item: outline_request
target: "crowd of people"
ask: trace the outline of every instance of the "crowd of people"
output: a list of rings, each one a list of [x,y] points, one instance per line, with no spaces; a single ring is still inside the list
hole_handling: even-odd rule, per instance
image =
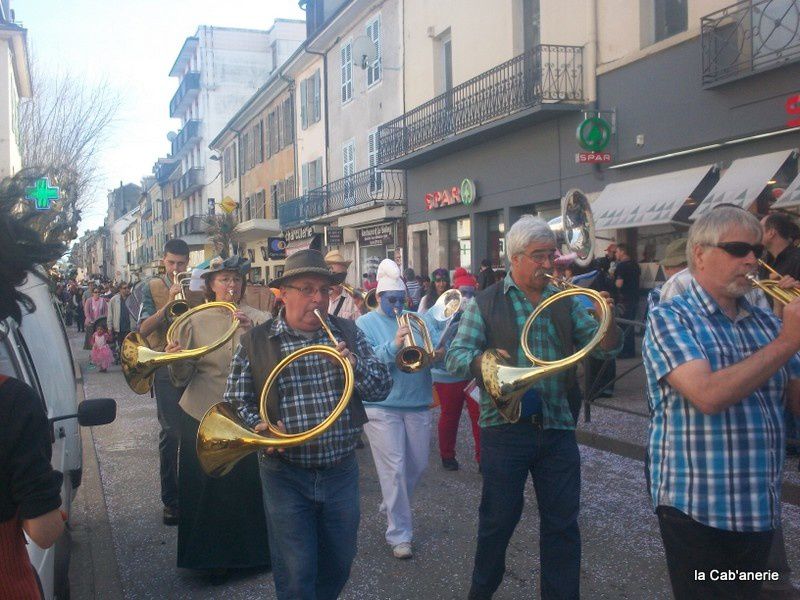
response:
[[[640,270],[634,249],[624,243],[609,244],[604,255],[582,269],[560,256],[555,237],[544,219],[525,214],[506,231],[508,271],[496,274],[487,260],[476,277],[463,268],[432,270],[430,279],[387,259],[362,280],[363,291],[374,289],[378,306],[369,311],[362,293],[343,285],[352,263],[338,251],[301,250],[288,257],[282,275],[269,282],[276,295],[263,312],[243,302],[249,262],[240,256],[217,257],[199,274],[207,300],[234,303],[239,326],[230,342],[198,358],[173,362],[156,370],[153,387],[160,426],[159,451],[164,525],[178,525],[177,567],[206,571],[212,584],[224,584],[233,568],[272,568],[278,598],[336,598],[345,586],[356,554],[360,515],[358,449],[365,434],[380,483],[387,549],[399,561],[414,557],[413,496],[427,468],[436,405],[439,454],[443,470],[459,470],[455,436],[466,405],[482,485],[469,599],[491,598],[503,581],[508,544],[520,520],[529,475],[537,498],[542,598],[579,598],[581,563],[580,508],[581,466],[575,431],[581,403],[593,390],[580,390],[574,365],[523,389],[512,399],[515,418],[488,393],[483,370],[488,351],[517,367],[531,366],[526,350],[546,362],[567,358],[596,336],[600,308],[572,296],[551,305],[530,326],[525,349],[519,335],[532,311],[559,291],[548,278],[551,273],[594,289],[611,310],[608,326],[586,362],[599,395],[613,394],[614,359],[636,356],[635,329],[641,306]],[[669,243],[661,263],[668,280],[648,294],[642,348],[650,416],[645,475],[663,542],[671,586],[677,598],[756,598],[768,573],[780,574],[780,584],[763,589],[773,596],[790,588],[781,524],[781,485],[786,441],[800,408],[800,299],[784,305],[754,288],[748,276],[773,277],[784,290],[798,286],[800,229],[786,215],[770,215],[761,220],[739,207],[721,206],[696,219],[686,237]],[[181,323],[167,344],[168,304],[182,291],[173,275],[188,268],[189,248],[175,238],[164,246],[164,274],[145,281],[139,314],[129,312],[127,284],[65,282],[56,292],[69,319],[85,330],[93,361],[102,372],[112,364],[114,342],[136,329],[150,347],[171,353],[211,344],[227,330],[232,315],[226,310],[206,310]],[[253,431],[265,433],[270,422],[289,435],[303,433],[330,415],[343,393],[346,379],[339,365],[311,352],[285,367],[261,405],[261,390],[282,359],[302,348],[331,344],[354,371],[352,398],[342,413],[324,433],[305,444],[250,454],[220,479],[202,470],[194,442],[204,414],[222,398]],[[434,350],[421,365],[411,365],[403,351],[415,329],[428,329]],[[3,498],[3,515],[24,504],[29,520],[52,513],[53,500],[47,503]],[[461,309],[446,320],[434,308],[443,294],[455,288],[461,293]],[[722,579],[709,576],[714,570],[754,575]],[[42,477],[42,489],[56,481],[52,473]],[[0,380],[0,410],[7,387]]]

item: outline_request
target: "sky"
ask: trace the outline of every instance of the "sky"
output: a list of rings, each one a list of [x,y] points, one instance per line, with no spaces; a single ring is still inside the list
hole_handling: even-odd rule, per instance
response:
[[[91,85],[105,80],[122,98],[115,121],[104,143],[99,162],[102,177],[93,196],[91,208],[85,211],[78,234],[102,225],[107,206],[107,192],[123,183],[140,183],[143,176],[151,175],[153,163],[171,150],[166,133],[180,130],[180,121],[169,118],[169,102],[178,87],[178,79],[169,77],[169,72],[185,39],[193,35],[199,25],[268,29],[276,18],[304,19],[305,15],[296,0],[76,0],[12,0],[11,5],[17,21],[28,30],[29,52],[43,71],[65,73],[84,79]]]

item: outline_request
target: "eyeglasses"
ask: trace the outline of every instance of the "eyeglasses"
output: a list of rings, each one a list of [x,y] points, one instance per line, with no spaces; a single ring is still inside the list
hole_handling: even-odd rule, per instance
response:
[[[316,288],[309,286],[302,287],[302,288],[290,285],[285,285],[284,287],[290,288],[298,291],[304,296],[308,298],[313,298],[318,292],[322,297],[329,296],[332,290],[330,286],[326,286],[321,288]]]
[[[727,242],[719,243],[713,246],[723,250],[727,253],[737,258],[745,258],[751,251],[757,260],[762,256],[765,248],[763,244],[756,244],[752,245],[745,242],[735,242]]]
[[[538,263],[543,263],[546,261],[553,262],[556,257],[556,251],[551,251],[544,250],[540,251],[535,251],[529,254],[522,253],[531,260]]]

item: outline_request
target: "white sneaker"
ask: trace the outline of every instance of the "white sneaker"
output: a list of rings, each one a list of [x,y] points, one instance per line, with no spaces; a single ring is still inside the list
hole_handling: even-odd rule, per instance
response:
[[[393,546],[392,550],[394,557],[400,559],[409,559],[413,556],[411,544],[410,542],[403,542]]]

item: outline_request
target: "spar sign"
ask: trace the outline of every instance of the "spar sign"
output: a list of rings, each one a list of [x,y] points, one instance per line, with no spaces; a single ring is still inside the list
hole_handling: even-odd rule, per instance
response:
[[[459,186],[454,186],[438,191],[430,192],[425,195],[425,202],[426,210],[431,210],[459,204],[469,207],[476,201],[476,187],[474,181],[468,178],[464,178]]]

